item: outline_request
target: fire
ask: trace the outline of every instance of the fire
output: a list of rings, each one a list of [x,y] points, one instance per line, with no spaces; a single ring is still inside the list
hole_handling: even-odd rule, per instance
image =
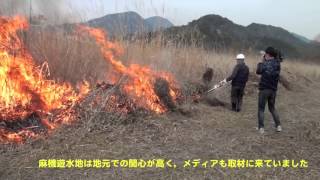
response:
[[[41,135],[33,130],[34,127],[33,120],[27,121],[31,116],[39,121],[39,126],[43,126],[49,131],[54,130],[62,124],[72,123],[76,116],[76,111],[73,107],[81,101],[91,91],[89,83],[86,82],[79,84],[77,90],[68,82],[59,83],[49,79],[44,75],[43,68],[45,64],[41,67],[36,66],[31,55],[27,50],[19,37],[19,32],[27,30],[29,26],[27,20],[23,17],[18,16],[10,18],[0,16],[0,122],[0,142],[14,142],[21,143],[27,138],[36,138]],[[79,26],[79,32],[88,34],[95,39],[107,63],[111,64],[114,70],[115,74],[111,74],[107,80],[114,83],[119,82],[120,76],[124,76],[126,80],[120,84],[120,89],[122,94],[129,98],[128,100],[119,96],[111,96],[110,107],[115,107],[119,111],[127,112],[126,107],[139,107],[157,113],[162,113],[167,111],[167,107],[157,93],[154,87],[158,79],[165,80],[168,84],[165,89],[166,92],[174,102],[178,99],[179,92],[178,88],[172,75],[165,72],[157,72],[146,66],[141,66],[137,64],[133,64],[126,66],[117,58],[123,54],[123,49],[117,44],[110,41],[103,30],[83,26]],[[2,125],[20,126],[20,123],[27,123],[29,127],[23,127],[19,129],[11,128],[3,128]],[[95,99],[99,100],[99,96]]]
[[[137,64],[132,64],[128,67],[123,64],[117,57],[123,53],[123,49],[119,45],[108,40],[105,32],[101,29],[93,28],[85,26],[80,26],[78,30],[82,33],[86,32],[95,39],[97,43],[100,47],[101,52],[107,62],[111,64],[116,72],[126,76],[129,80],[125,82],[122,86],[122,90],[133,99],[135,103],[141,107],[148,109],[157,113],[162,113],[167,111],[167,108],[162,104],[160,99],[156,94],[154,88],[154,84],[156,79],[160,78],[164,79],[168,81],[170,86],[170,94],[173,100],[177,100],[178,90],[176,84],[172,75],[168,73],[160,72],[156,72],[149,68],[145,66],[141,66]]]
[[[12,18],[0,17],[0,89],[0,121],[8,121],[23,120],[31,114],[37,112],[41,115],[46,115],[51,111],[57,109],[65,109],[73,105],[88,92],[88,84],[86,83],[80,87],[80,93],[77,93],[69,83],[57,83],[54,81],[45,79],[40,68],[35,65],[33,61],[32,56],[28,53],[18,35],[19,31],[28,29],[28,23],[25,18],[18,16]],[[20,142],[23,136],[34,137],[35,134],[28,130],[23,130],[19,132],[5,132],[1,129],[0,134],[5,139]],[[46,123],[48,127],[54,127],[54,122],[47,121]],[[63,121],[70,121],[66,119]]]

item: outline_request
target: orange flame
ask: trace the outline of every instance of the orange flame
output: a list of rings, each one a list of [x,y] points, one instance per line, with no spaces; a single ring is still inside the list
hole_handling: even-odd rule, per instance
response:
[[[22,119],[35,112],[40,112],[45,114],[53,110],[67,108],[67,105],[72,105],[88,92],[89,83],[84,83],[80,89],[81,93],[77,93],[69,83],[58,83],[45,79],[42,74],[41,69],[37,68],[33,61],[32,56],[27,52],[19,38],[18,33],[21,30],[26,30],[28,27],[28,23],[26,19],[19,16],[11,18],[5,17],[0,17],[0,100],[0,121],[12,121],[16,119]],[[2,134],[4,136],[9,140],[17,141],[19,142],[22,136],[35,137],[30,131],[22,131],[18,133],[10,133],[6,135]],[[48,122],[47,122],[48,127],[55,127]]]
[[[87,32],[90,36],[94,37],[97,43],[100,47],[100,49],[104,57],[113,67],[117,72],[122,74],[128,77],[130,79],[122,87],[125,93],[131,96],[138,105],[147,109],[149,109],[157,113],[164,113],[167,109],[161,102],[159,98],[156,94],[154,90],[154,84],[157,78],[162,78],[168,81],[170,85],[170,94],[175,101],[177,97],[177,89],[175,86],[174,79],[171,74],[167,73],[159,72],[153,72],[150,68],[145,66],[141,66],[137,64],[133,64],[127,67],[116,57],[123,53],[123,49],[117,44],[109,41],[104,30],[85,26],[79,26],[79,33]]]
[[[48,130],[52,130],[56,128],[60,125],[72,122],[75,118],[75,111],[71,108],[90,92],[90,84],[85,82],[80,85],[77,92],[70,83],[58,83],[51,80],[47,80],[43,74],[42,69],[37,67],[34,63],[33,59],[24,46],[18,35],[21,30],[26,30],[29,26],[27,20],[23,17],[17,16],[12,18],[4,17],[0,17],[0,89],[0,123],[11,121],[22,120],[36,112],[41,118],[41,124],[45,126]],[[154,89],[154,84],[158,78],[165,79],[169,84],[170,94],[173,100],[176,101],[179,91],[172,75],[168,73],[154,71],[148,67],[135,64],[126,67],[117,57],[123,54],[123,50],[119,45],[108,40],[106,34],[103,30],[81,26],[79,32],[85,32],[94,37],[106,61],[111,64],[116,72],[128,77],[128,81],[121,85],[121,90],[131,98],[132,102],[140,107],[159,113],[167,111],[166,106],[161,102]],[[37,137],[40,136],[27,128],[17,131],[10,131],[0,128],[0,142],[15,142],[19,143],[23,142],[25,137]],[[48,115],[55,110],[63,110],[59,114],[55,115],[56,120],[50,121]],[[115,98],[113,103],[117,103],[117,98]],[[109,81],[116,81],[110,78]]]

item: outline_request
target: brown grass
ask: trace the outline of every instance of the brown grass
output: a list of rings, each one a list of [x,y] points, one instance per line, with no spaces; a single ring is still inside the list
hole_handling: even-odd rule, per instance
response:
[[[294,61],[286,60],[283,64],[283,76],[294,85],[302,83],[301,91],[289,91],[280,86],[277,106],[281,114],[281,119],[284,125],[284,131],[281,135],[274,133],[270,116],[266,114],[266,128],[267,134],[263,136],[258,135],[254,128],[256,124],[257,94],[254,85],[252,93],[245,96],[244,109],[240,114],[230,112],[226,107],[212,107],[202,103],[198,104],[189,103],[182,105],[190,112],[187,116],[176,113],[171,113],[158,116],[133,116],[131,123],[123,122],[121,117],[115,117],[98,109],[83,109],[83,115],[77,123],[71,126],[60,129],[48,138],[29,142],[22,146],[10,145],[0,145],[1,162],[0,179],[70,179],[74,178],[97,179],[172,179],[224,179],[229,177],[239,179],[316,179],[319,175],[319,129],[320,125],[318,121],[319,113],[318,107],[319,87],[319,65],[306,64],[302,61]],[[224,159],[228,158],[239,159],[307,159],[310,164],[308,169],[237,169],[233,170],[223,169],[199,169],[155,170],[151,169],[143,170],[93,170],[89,169],[77,170],[39,170],[37,166],[38,160],[51,158],[80,158],[85,159],[108,158],[120,159],[133,158],[167,158],[175,160],[181,163],[188,159]],[[120,59],[126,64],[137,63],[150,66],[156,70],[165,70],[173,73],[180,84],[186,84],[194,82],[201,82],[201,77],[206,67],[212,67],[214,71],[214,82],[220,81],[230,73],[235,63],[233,54],[220,54],[193,47],[182,47],[178,48],[170,46],[163,47],[158,43],[146,44],[142,42],[133,42],[120,41],[126,52]],[[39,65],[46,60],[49,64],[52,77],[67,81],[77,82],[88,78],[92,83],[99,79],[104,79],[108,66],[99,53],[96,46],[92,41],[84,39],[79,40],[71,34],[66,35],[61,32],[50,33],[42,32],[40,35],[30,34],[29,46]],[[245,60],[254,74],[259,55],[252,54]],[[228,86],[217,93],[225,103],[229,101]]]
[[[78,38],[73,32],[66,32],[60,28],[48,32],[48,29],[41,29],[37,28],[27,35],[31,39],[27,43],[38,64],[48,62],[51,71],[52,77],[67,81],[76,82],[86,79],[92,82],[106,79],[105,76],[110,68],[101,55],[98,48],[92,40],[85,38]],[[187,82],[190,81],[198,81],[207,66],[214,68],[214,82],[220,81],[228,75],[231,71],[236,62],[234,61],[236,54],[226,53],[222,54],[214,51],[210,51],[192,46],[188,47],[178,47],[171,45],[162,46],[157,40],[147,44],[144,40],[133,42],[122,40],[119,42],[125,50],[123,56],[118,58],[126,64],[135,63],[149,66],[158,71],[168,71],[173,73],[179,81]],[[295,75],[299,75],[311,80],[316,80],[320,78],[320,69],[318,64],[312,64],[303,62],[303,60],[294,60],[286,59],[282,65],[284,72],[289,72]],[[255,73],[256,65],[260,60],[260,56],[258,52],[255,54],[247,54],[246,64],[249,66],[251,73]]]

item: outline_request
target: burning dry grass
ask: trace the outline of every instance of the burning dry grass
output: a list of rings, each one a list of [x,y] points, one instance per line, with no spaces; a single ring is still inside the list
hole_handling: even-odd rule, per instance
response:
[[[35,66],[33,58],[25,47],[18,34],[19,31],[27,31],[29,26],[25,18],[17,16],[12,18],[1,17],[0,42],[1,42],[0,51],[1,59],[0,80],[2,91],[0,95],[1,115],[1,122],[4,122],[5,127],[0,129],[1,142],[12,141],[21,142],[23,137],[38,137],[27,127],[12,132],[6,127],[10,121],[27,121],[30,114],[37,113],[41,119],[40,121],[50,129],[55,129],[58,123],[63,124],[71,121],[76,114],[73,107],[79,104],[82,99],[92,90],[86,80],[79,88],[78,93],[69,82],[65,80],[60,83],[47,79],[50,74],[49,70],[46,77],[42,68],[50,65],[50,60],[46,61],[41,68]],[[125,110],[126,113],[130,112],[137,107],[152,112],[160,114],[173,107],[180,93],[178,86],[173,76],[169,73],[153,70],[147,66],[143,66],[136,64],[124,65],[118,58],[123,54],[123,50],[117,42],[113,42],[108,39],[107,35],[103,30],[82,26],[72,28],[74,34],[65,38],[74,38],[75,41],[82,41],[82,37],[92,40],[88,42],[95,42],[96,48],[100,49],[100,53],[104,59],[106,63],[112,67],[109,72],[103,69],[106,81],[111,82],[111,87],[118,83],[118,92],[106,97],[97,95],[93,103],[103,107],[105,111],[109,111],[113,112]],[[56,110],[61,110],[61,113],[54,117],[59,120],[48,121],[46,116]],[[167,88],[165,92],[155,85],[161,81],[166,81]],[[119,83],[123,76],[126,80]],[[102,89],[107,90],[103,84]],[[26,42],[29,36],[25,36]],[[95,79],[94,84],[99,80]],[[64,112],[70,112],[68,115]],[[108,102],[104,102],[106,98]],[[100,102],[108,105],[100,104]]]
[[[42,64],[48,61],[51,77],[76,84],[86,78],[91,83],[97,81],[101,81],[105,79],[105,72],[110,67],[105,62],[95,42],[91,39],[84,37],[80,39],[70,30],[60,27],[45,27],[31,26],[30,30],[25,35],[24,39],[25,43],[32,54],[37,64]]]
[[[72,158],[129,157],[153,158],[157,156],[173,157],[181,161],[188,157],[203,158],[223,158],[229,156],[233,158],[303,158],[312,157],[311,163],[317,163],[319,139],[319,123],[313,121],[318,117],[314,99],[308,96],[308,100],[303,99],[304,92],[290,92],[282,88],[279,107],[282,113],[283,121],[287,126],[284,135],[280,136],[271,134],[264,137],[257,136],[256,132],[249,128],[255,126],[256,99],[255,94],[246,96],[245,112],[241,114],[241,122],[238,114],[231,113],[226,109],[219,107],[210,107],[201,103],[196,105],[192,103],[192,98],[185,97],[183,116],[178,113],[165,114],[158,116],[152,116],[139,108],[125,92],[120,90],[127,80],[126,76],[121,76],[118,83],[101,82],[113,76],[105,73],[112,71],[113,67],[105,61],[100,52],[99,46],[90,38],[76,38],[74,34],[57,28],[48,32],[48,29],[36,30],[25,34],[25,39],[32,54],[38,65],[46,61],[49,67],[51,78],[64,82],[70,82],[76,84],[86,79],[92,83],[97,84],[77,107],[72,108],[78,112],[78,121],[72,126],[59,130],[48,140],[40,139],[27,144],[20,149],[14,145],[10,145],[0,151],[9,157],[2,157],[6,163],[13,167],[32,167],[36,161],[42,158]],[[202,75],[208,66],[213,69],[213,79],[212,84],[221,80],[230,74],[235,63],[233,54],[221,54],[207,51],[194,47],[177,47],[169,45],[164,47],[159,43],[155,42],[148,44],[141,42],[120,41],[125,53],[119,56],[123,66],[128,67],[133,63],[150,66],[155,71],[166,71],[172,73],[181,87],[184,94],[192,94],[202,81]],[[290,63],[287,59],[283,65],[283,75],[290,85],[312,83],[319,79],[319,66],[305,64],[301,62]],[[281,178],[296,177],[304,178],[305,174],[315,178],[319,173],[312,169],[305,172],[290,170],[277,170],[271,172],[267,170],[254,170],[244,173],[243,178],[262,178],[276,174]],[[164,179],[179,177],[189,173],[191,179],[218,176],[223,178],[230,173],[226,170],[217,170],[211,171],[201,170],[193,172],[186,170],[178,170],[173,173],[166,170],[163,174]],[[33,177],[39,178],[48,177],[47,172],[36,169],[26,169],[20,168],[18,173],[9,174],[15,170],[2,170],[5,178],[11,175],[18,178]],[[31,114],[32,118],[28,118],[29,121],[9,123],[5,125],[17,131],[17,126],[41,126],[38,115]],[[170,91],[166,83],[160,80],[158,96],[167,100],[166,96]],[[217,98],[224,101],[229,98],[228,86],[215,93],[212,98]],[[259,56],[249,55],[247,62],[253,75]],[[64,178],[73,175],[81,176],[84,172],[64,171],[55,176]],[[248,87],[254,94],[258,77],[252,75]],[[151,170],[143,173],[143,178],[150,178],[149,174],[158,174]],[[126,172],[126,178],[136,177],[137,172]],[[108,171],[101,173],[107,178],[113,173]],[[314,96],[318,95],[316,91],[310,91],[307,95]],[[100,173],[92,173],[96,178],[102,178]],[[31,158],[24,156],[28,153],[32,154]],[[37,127],[35,131],[42,131],[41,127]],[[288,104],[294,109],[288,110]],[[169,99],[167,106],[172,106]],[[92,171],[84,169],[85,173]],[[296,103],[304,100],[303,104]]]
[[[41,122],[50,129],[54,129],[59,124],[70,122],[73,119],[68,115],[64,114],[67,111],[88,92],[87,87],[82,86],[81,91],[77,91],[68,83],[58,83],[52,80],[48,80],[44,72],[44,66],[38,67],[34,64],[32,56],[29,53],[25,48],[23,43],[18,36],[18,32],[28,29],[28,24],[25,18],[18,16],[12,18],[0,17],[0,73],[0,84],[1,88],[0,99],[0,109],[1,117],[0,121],[5,123],[7,126],[12,121],[23,121],[31,115],[35,113],[41,118]],[[15,131],[6,131],[9,129],[3,129],[1,126],[0,142],[12,141],[21,142],[23,137],[37,137],[30,127]],[[48,121],[48,116],[53,111],[59,109],[66,109],[63,116],[53,121]]]
[[[181,87],[184,94],[190,95],[199,90],[199,86],[203,86],[201,79],[204,71],[208,68],[213,68],[213,79],[208,85],[210,86],[222,80],[230,74],[236,62],[234,60],[236,54],[228,53],[218,53],[214,51],[208,51],[198,47],[192,46],[186,47],[173,45],[169,43],[164,46],[161,42],[156,40],[149,42],[142,40],[124,40],[119,38],[117,41],[122,48],[123,53],[118,56],[124,66],[129,66],[134,63],[149,67],[156,71],[164,71],[172,73]],[[69,82],[76,83],[85,79],[94,84],[98,82],[114,83],[114,79],[120,78],[108,72],[114,71],[113,66],[106,62],[99,50],[99,46],[89,38],[77,38],[71,30],[67,27],[60,27],[51,29],[46,28],[42,29],[37,28],[26,36],[33,41],[27,41],[29,47],[40,63],[44,60],[48,61],[51,71],[52,77],[56,77]],[[319,79],[319,64],[312,65],[299,61],[293,61],[287,58],[283,64],[281,83],[289,90],[301,88],[293,82],[303,80],[304,83],[308,84]],[[252,53],[247,55],[246,62],[250,69],[251,75],[247,90],[249,94],[255,92],[259,78],[255,75],[256,65],[260,60],[260,55],[257,51],[257,54]],[[218,99],[226,99],[229,95],[229,88],[222,88],[209,98],[214,102]],[[192,96],[189,100],[187,96],[186,102],[192,101]]]
[[[199,47],[192,46],[186,47],[182,45],[178,47],[169,43],[165,46],[159,41],[148,42],[144,40],[137,40],[133,41],[120,39],[117,41],[123,49],[123,53],[119,58],[124,65],[128,65],[135,63],[148,66],[155,71],[167,71],[173,73],[179,82],[199,81],[204,71],[209,67],[213,68],[213,84],[221,80],[231,73],[232,69],[236,62],[234,61],[236,53],[218,53],[213,50],[211,51],[205,50]],[[112,72],[112,66],[105,61],[99,50],[99,48],[92,39],[84,39],[80,40],[74,37],[74,34],[61,27],[48,30],[48,29],[35,28],[35,30],[28,34],[27,42],[32,54],[39,58],[35,58],[40,64],[48,60],[52,76],[70,82],[75,83],[87,78],[88,82],[106,81],[105,72]],[[294,60],[286,59],[282,65],[285,73],[287,71],[298,76],[301,75],[313,81],[320,78],[319,64],[311,64],[302,60]],[[251,74],[255,74],[256,66],[261,59],[259,52],[247,54],[246,62],[250,68]],[[33,39],[29,42],[28,39]]]
[[[32,105],[30,111],[24,111],[29,108],[23,107],[21,112],[15,111],[21,120],[40,110],[47,114],[54,109],[64,109],[72,108],[83,94],[76,95],[71,84],[76,85],[86,80],[93,84],[103,85],[92,90],[89,97],[93,97],[89,104],[91,112],[87,116],[89,122],[96,118],[95,113],[100,114],[103,110],[112,113],[129,114],[142,108],[158,113],[162,113],[169,109],[175,109],[178,96],[182,94],[184,103],[194,103],[194,95],[199,95],[207,88],[223,79],[230,74],[235,63],[235,55],[228,53],[219,53],[192,46],[173,45],[169,43],[165,45],[158,41],[147,42],[143,40],[121,40],[109,41],[103,31],[82,26],[75,31],[74,26],[44,27],[37,27],[33,26],[30,30],[20,34],[21,42],[18,36],[14,36],[13,41],[18,41],[14,46],[16,62],[20,59],[31,61],[24,67],[37,67],[33,63],[33,58],[38,65],[44,64],[38,72],[31,68],[26,70],[26,74],[33,74],[35,83],[42,82],[42,86],[37,88],[45,87],[56,91],[47,91],[39,92],[35,89],[30,89],[23,101],[13,104]],[[295,89],[319,79],[319,66],[296,61],[291,63],[287,59],[283,64],[283,73],[281,82],[287,90]],[[247,93],[253,93],[257,87],[258,79],[255,73],[256,64],[260,61],[259,55],[248,54],[246,61],[251,71],[251,79],[247,88]],[[227,106],[226,100],[229,95],[229,87],[216,91],[214,95],[206,96],[206,100],[210,105]],[[213,80],[208,84],[203,84],[201,79],[204,71],[208,68],[212,68]],[[41,99],[47,99],[46,93],[51,96],[59,92],[61,99],[57,103],[56,98],[47,102],[37,103]],[[22,42],[26,44],[32,56],[19,49],[24,49]],[[57,83],[41,79],[47,77],[55,79]],[[11,59],[10,54],[0,56],[6,59]],[[302,85],[293,85],[295,81],[303,82]],[[2,42],[13,37],[6,35]],[[78,88],[87,93],[88,88]],[[18,81],[17,84],[27,84]],[[38,97],[31,93],[38,93]],[[71,100],[75,101],[67,106]],[[67,95],[69,91],[73,96]],[[28,112],[22,116],[18,115]]]

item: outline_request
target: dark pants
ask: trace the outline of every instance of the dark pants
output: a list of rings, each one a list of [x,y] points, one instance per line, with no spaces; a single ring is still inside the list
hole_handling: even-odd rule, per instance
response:
[[[270,113],[271,113],[274,120],[275,124],[276,127],[280,125],[281,124],[280,122],[278,113],[275,108],[276,92],[277,91],[266,89],[264,90],[260,90],[259,94],[259,98],[258,105],[259,106],[258,111],[258,120],[259,128],[264,128],[264,113],[266,104],[268,101],[268,106]]]
[[[235,111],[239,112],[241,109],[243,96],[244,92],[244,88],[243,87],[233,86],[232,85],[231,94],[231,98],[232,110]]]

